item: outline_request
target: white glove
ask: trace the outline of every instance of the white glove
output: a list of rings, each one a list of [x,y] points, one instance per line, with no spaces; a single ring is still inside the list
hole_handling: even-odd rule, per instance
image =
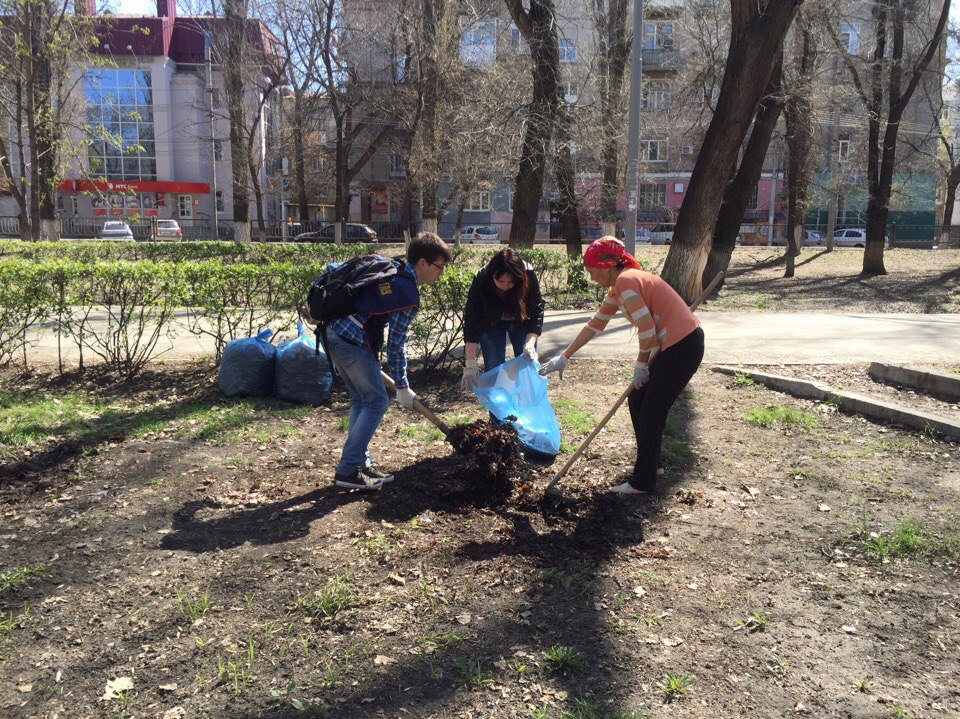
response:
[[[462,391],[467,391],[478,383],[479,370],[477,361],[475,360],[468,360],[464,369],[460,384]]]
[[[409,410],[413,409],[414,402],[418,397],[409,387],[397,389],[397,401],[402,407]]]
[[[538,362],[538,353],[536,347],[536,339],[531,339],[526,342],[523,348],[523,354],[533,362]]]
[[[562,380],[563,374],[568,364],[568,359],[565,355],[560,354],[547,362],[540,367],[539,373],[542,377],[554,372],[558,372],[561,380]]]
[[[644,386],[649,381],[650,375],[649,367],[647,363],[636,362],[635,365],[633,375],[633,386],[638,390]]]

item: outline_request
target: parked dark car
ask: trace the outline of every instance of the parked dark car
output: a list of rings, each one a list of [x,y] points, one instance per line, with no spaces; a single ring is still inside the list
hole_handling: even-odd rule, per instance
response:
[[[344,242],[378,243],[377,233],[367,225],[359,223],[346,223]],[[318,230],[300,234],[295,236],[294,240],[298,242],[333,242],[335,235],[335,224],[329,224]]]

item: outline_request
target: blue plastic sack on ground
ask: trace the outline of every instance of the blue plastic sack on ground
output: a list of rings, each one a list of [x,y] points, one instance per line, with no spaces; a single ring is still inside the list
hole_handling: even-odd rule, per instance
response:
[[[516,428],[521,448],[551,458],[559,453],[561,439],[559,425],[547,393],[547,380],[538,374],[538,365],[524,355],[503,364],[481,375],[473,391],[487,410],[501,422],[509,422]]]
[[[325,353],[322,348],[317,352],[315,340],[304,333],[302,326],[298,321],[297,328],[299,335],[296,339],[280,344],[277,349],[276,370],[276,393],[279,398],[293,403],[319,406],[329,395],[333,380]]]
[[[269,340],[273,333],[269,328],[259,333],[256,337],[231,340],[224,346],[217,380],[219,389],[229,397],[251,396],[255,397],[271,395],[273,389],[276,357],[276,348]]]

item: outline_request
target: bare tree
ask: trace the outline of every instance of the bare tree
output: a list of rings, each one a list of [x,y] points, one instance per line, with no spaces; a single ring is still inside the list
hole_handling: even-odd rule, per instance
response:
[[[599,126],[601,133],[600,161],[602,177],[600,201],[600,216],[603,234],[613,234],[616,221],[616,202],[623,188],[621,177],[625,166],[621,161],[620,145],[624,134],[622,115],[624,107],[624,83],[632,39],[627,32],[628,0],[594,0],[594,21],[598,42],[598,73],[597,86],[600,102]]]
[[[867,170],[868,180],[868,200],[866,216],[866,239],[862,275],[886,274],[883,258],[900,124],[909,103],[935,56],[942,51],[944,31],[950,8],[950,0],[944,0],[936,23],[928,36],[917,27],[914,31],[915,37],[908,38],[908,25],[926,10],[927,6],[914,0],[878,0],[871,8],[874,33],[874,49],[868,63],[860,65],[854,56],[844,53],[843,58],[857,92],[867,110],[868,120]],[[913,47],[917,48],[916,54],[910,59],[906,52]]]
[[[70,14],[70,0],[0,0],[0,129],[0,180],[8,189],[18,205],[21,237],[25,239],[60,239],[56,211],[56,186],[66,129],[79,127],[70,120],[77,112],[72,96],[73,86],[68,74],[71,64],[82,58],[89,59],[89,18]],[[6,127],[13,128],[8,137]]]
[[[802,9],[798,17],[793,56],[786,82],[789,88],[784,110],[788,164],[787,188],[788,196],[788,208],[786,238],[787,242],[785,277],[793,277],[795,273],[795,259],[800,253],[804,243],[804,221],[809,204],[809,189],[814,169],[813,146],[815,110],[813,88],[814,75],[818,61],[818,56],[813,27]]]
[[[677,222],[672,243],[662,273],[663,277],[689,302],[700,293],[703,272],[725,186],[718,178],[730,177],[742,143],[750,127],[769,81],[776,57],[802,0],[770,0],[764,5],[742,0],[731,0],[731,35],[723,79],[716,108],[704,139]]]
[[[532,94],[527,114],[523,142],[516,179],[510,240],[510,247],[524,248],[533,246],[554,124],[560,98],[559,57],[559,43],[556,14],[553,0],[529,0],[529,9],[525,8],[522,0],[504,0],[512,18],[529,46],[532,65]]]

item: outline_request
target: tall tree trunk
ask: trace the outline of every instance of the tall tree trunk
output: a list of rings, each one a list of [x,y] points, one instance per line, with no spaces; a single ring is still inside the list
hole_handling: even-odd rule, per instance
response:
[[[247,8],[245,0],[224,0],[223,7],[225,32],[223,54],[225,60],[222,64],[230,128],[229,136],[231,148],[232,192],[234,240],[240,242],[250,242],[250,209],[247,161],[245,149],[247,145],[244,94],[244,80]]]
[[[582,255],[582,245],[575,185],[573,162],[570,141],[570,127],[572,120],[566,108],[561,108],[558,112],[556,131],[554,167],[559,193],[561,229],[565,242],[568,258],[579,259]]]
[[[304,124],[307,120],[303,99],[303,92],[299,87],[295,87],[294,94],[293,150],[295,181],[297,188],[297,202],[299,209],[299,219],[301,223],[306,223],[309,219],[309,198],[306,183],[306,164],[304,134]],[[306,230],[306,224],[301,225]]]
[[[814,166],[812,154],[813,144],[813,125],[814,109],[812,96],[811,75],[815,64],[814,47],[810,29],[802,17],[800,33],[797,38],[799,49],[799,71],[797,81],[786,103],[785,114],[788,155],[788,214],[786,238],[787,246],[785,254],[786,261],[785,278],[795,276],[795,260],[802,250],[804,238],[804,222],[809,203],[809,187],[812,180]]]
[[[941,248],[948,247],[952,244],[951,231],[953,213],[954,205],[956,201],[957,189],[960,184],[960,164],[956,164],[951,170],[946,179],[946,195],[943,212],[940,245]]]
[[[757,111],[748,142],[735,175],[725,188],[723,199],[714,228],[710,251],[702,276],[702,284],[709,284],[718,273],[727,271],[735,247],[746,208],[762,174],[763,163],[783,107],[783,99],[781,95],[783,56],[782,51],[778,56],[763,99]],[[713,291],[717,292],[724,286],[722,280]]]
[[[602,2],[598,2],[597,27],[601,47],[599,74],[601,82],[599,87],[601,122],[601,165],[602,179],[600,199],[600,217],[603,235],[614,235],[617,218],[616,205],[623,186],[619,178],[623,168],[620,159],[620,139],[623,132],[622,112],[624,79],[631,43],[626,33],[627,0],[609,0],[607,10],[603,11]]]
[[[423,59],[423,81],[422,140],[424,147],[433,149],[436,144],[437,122],[437,108],[441,91],[441,82],[442,72],[439,61],[440,51],[438,44],[438,24],[442,22],[446,7],[446,0],[423,0],[423,40],[425,53]],[[421,183],[423,194],[423,205],[421,209],[424,231],[437,233],[439,220],[438,211],[440,185],[439,178],[440,169],[438,163],[433,161],[434,152],[428,152],[427,164]]]
[[[553,0],[530,0],[530,11],[523,10],[521,0],[506,0],[508,8],[530,47],[532,63],[532,96],[526,119],[526,125],[514,190],[513,214],[509,242],[512,248],[530,248],[534,244],[548,156],[558,104],[559,74],[559,41]]]
[[[771,0],[763,7],[747,0],[731,0],[732,26],[730,45],[717,106],[703,141],[678,218],[672,243],[661,275],[690,303],[700,293],[703,275],[724,190],[724,184],[716,179],[729,177],[734,166],[743,140],[749,129],[772,73],[774,61],[802,0]]]

